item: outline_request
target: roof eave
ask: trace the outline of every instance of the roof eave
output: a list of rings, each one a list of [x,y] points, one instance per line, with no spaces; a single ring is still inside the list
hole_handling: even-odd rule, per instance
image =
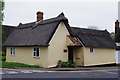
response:
[[[117,47],[118,46],[112,47],[100,47],[88,46],[84,46],[87,47],[98,48],[107,48],[116,49]]]
[[[5,47],[30,47],[37,46],[41,46],[46,47],[51,45],[2,45]]]

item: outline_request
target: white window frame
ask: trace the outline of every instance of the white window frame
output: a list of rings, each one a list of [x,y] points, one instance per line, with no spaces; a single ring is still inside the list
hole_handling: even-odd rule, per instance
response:
[[[11,46],[10,51],[11,56],[15,56],[15,49],[16,48],[12,47]]]
[[[91,48],[90,49],[90,53],[94,53],[94,48]],[[91,50],[92,49],[92,52]]]
[[[40,47],[33,47],[33,57],[39,58],[40,56]],[[37,56],[37,52],[38,51],[34,51],[34,48],[38,48],[39,52],[39,56]],[[34,56],[34,52],[36,55],[36,56]]]

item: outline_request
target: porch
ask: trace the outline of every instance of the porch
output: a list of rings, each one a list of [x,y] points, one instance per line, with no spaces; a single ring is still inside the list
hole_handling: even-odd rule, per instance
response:
[[[83,46],[82,45],[76,37],[73,37],[69,35],[67,35],[67,41],[68,55],[68,60],[72,60],[71,61],[76,63],[77,66],[83,66],[84,64],[84,60],[83,62],[84,58],[83,53],[84,53]]]

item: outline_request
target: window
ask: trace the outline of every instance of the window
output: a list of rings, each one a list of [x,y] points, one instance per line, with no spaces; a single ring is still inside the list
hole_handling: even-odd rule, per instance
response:
[[[11,55],[14,56],[15,54],[15,48],[11,48]]]
[[[39,50],[39,47],[34,47],[33,50],[33,57],[40,57],[39,52],[40,54]]]
[[[90,48],[90,53],[93,53],[94,52],[94,48]]]
[[[64,49],[64,52],[67,52],[67,49]]]

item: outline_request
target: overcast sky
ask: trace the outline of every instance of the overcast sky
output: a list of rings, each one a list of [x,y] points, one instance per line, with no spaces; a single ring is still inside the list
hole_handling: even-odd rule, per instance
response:
[[[118,1],[120,0],[57,0],[59,1],[55,0],[5,0],[5,6],[4,15],[5,15],[3,23],[5,25],[17,26],[20,22],[24,24],[24,23],[28,23],[31,22],[36,21],[36,13],[37,11],[41,11],[44,12],[44,19],[47,19],[58,16],[62,11],[68,19],[69,20],[69,24],[73,27],[89,28],[87,27],[90,26],[97,26],[98,28],[103,30],[106,29],[110,32],[113,32],[114,30],[114,23],[118,18]]]

